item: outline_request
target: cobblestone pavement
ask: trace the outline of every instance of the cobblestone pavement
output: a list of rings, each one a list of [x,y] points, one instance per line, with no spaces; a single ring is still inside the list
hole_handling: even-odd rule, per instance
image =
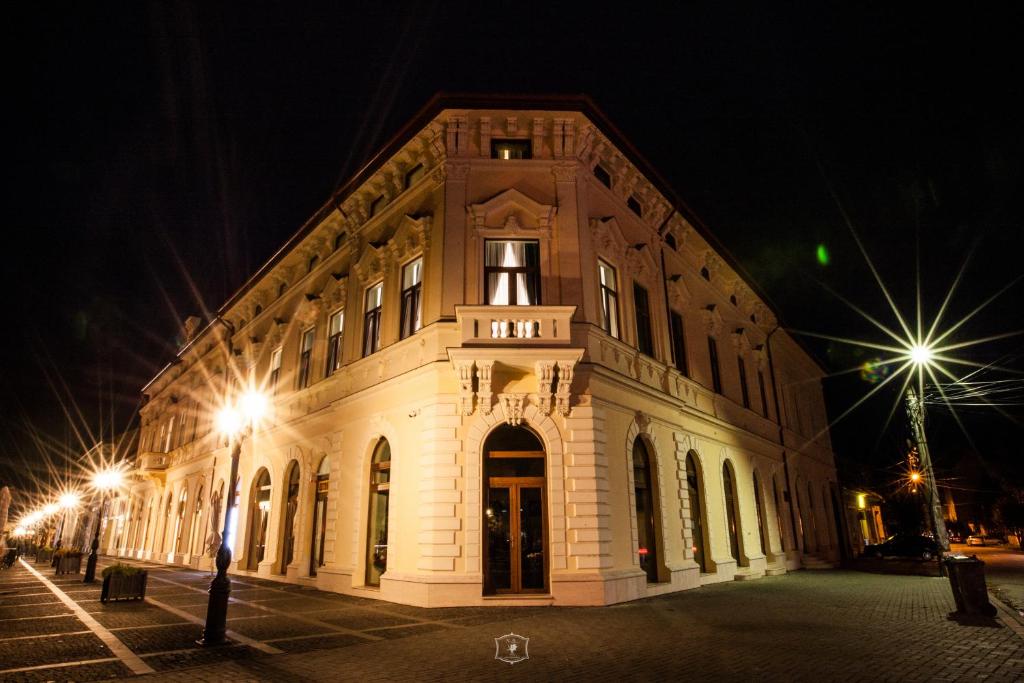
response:
[[[966,623],[948,618],[954,607],[946,579],[836,571],[804,571],[748,582],[728,583],[605,608],[449,608],[426,610],[243,577],[234,578],[228,628],[235,635],[232,645],[208,650],[195,646],[205,612],[209,574],[152,565],[146,603],[99,604],[99,585],[84,586],[79,575],[56,578],[48,565],[36,568],[118,640],[111,646],[23,566],[17,565],[0,573],[0,681],[101,680],[131,676],[124,652],[156,671],[139,678],[146,683],[159,681],[450,680],[648,680],[667,679],[825,681],[882,681],[1024,680],[1024,627],[1003,613],[998,620]],[[512,665],[495,660],[495,637],[512,632],[529,638],[529,659]]]

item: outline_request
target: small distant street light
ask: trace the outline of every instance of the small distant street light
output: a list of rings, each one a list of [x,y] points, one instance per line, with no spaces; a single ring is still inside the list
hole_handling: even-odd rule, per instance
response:
[[[239,397],[237,406],[225,406],[217,416],[217,426],[220,432],[229,438],[231,449],[231,462],[230,475],[227,485],[224,520],[220,546],[216,556],[217,573],[210,584],[207,616],[202,638],[197,642],[203,646],[213,646],[223,644],[225,639],[227,608],[232,585],[226,572],[233,556],[228,541],[230,516],[234,507],[235,485],[242,445],[245,437],[251,435],[255,426],[267,411],[267,398],[260,393],[251,390]]]
[[[92,480],[92,487],[100,493],[100,499],[94,534],[91,545],[91,552],[88,559],[85,575],[83,579],[83,583],[94,583],[97,560],[100,530],[102,522],[103,510],[108,492],[119,488],[123,480],[123,474],[119,468],[110,468],[95,473]]]
[[[56,534],[56,539],[54,547],[56,550],[61,546],[63,534],[67,519],[68,511],[76,507],[79,503],[80,497],[76,492],[66,492],[59,497],[58,502],[59,507],[63,512],[60,522],[59,528]]]

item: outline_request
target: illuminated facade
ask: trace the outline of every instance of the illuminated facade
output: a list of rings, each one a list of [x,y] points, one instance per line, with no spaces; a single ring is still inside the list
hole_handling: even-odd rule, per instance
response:
[[[775,316],[713,245],[712,239],[588,100],[436,99],[301,229],[204,327],[190,320],[179,357],[146,386],[137,481],[125,503],[126,523],[107,548],[116,554],[206,568],[209,546],[221,524],[229,463],[228,443],[212,428],[215,408],[251,384],[273,395],[274,414],[243,442],[231,570],[415,605],[532,604],[607,604],[714,582],[757,577],[837,558],[836,477],[820,386],[821,368],[777,325]]]

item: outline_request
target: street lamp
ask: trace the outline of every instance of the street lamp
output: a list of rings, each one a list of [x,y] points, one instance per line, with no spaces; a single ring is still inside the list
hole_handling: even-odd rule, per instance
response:
[[[246,436],[251,435],[254,427],[267,411],[267,398],[254,390],[240,396],[236,406],[227,406],[220,411],[217,417],[218,430],[229,438],[231,449],[231,459],[230,476],[227,483],[224,520],[220,546],[216,555],[217,574],[210,583],[207,617],[202,637],[197,643],[203,646],[213,646],[223,644],[225,640],[227,609],[232,584],[226,572],[233,556],[227,540],[229,531],[230,516],[234,505],[235,487],[242,444]]]
[[[74,492],[66,492],[58,498],[58,504],[63,513],[60,522],[60,526],[56,535],[55,550],[61,547],[63,534],[67,519],[68,511],[74,508],[78,505],[80,498],[78,494]]]
[[[98,552],[100,529],[102,522],[103,510],[107,493],[118,488],[122,484],[123,476],[121,470],[117,468],[109,468],[95,473],[92,480],[92,487],[100,492],[100,501],[97,516],[95,530],[91,545],[91,552],[88,559],[85,575],[83,579],[83,583],[91,583],[95,581],[95,575]]]
[[[913,440],[917,448],[922,472],[915,472],[910,476],[916,484],[924,477],[931,525],[937,543],[943,552],[949,551],[949,541],[937,488],[935,476],[925,435],[924,422],[924,405],[911,385],[907,390],[906,397],[906,406]],[[924,360],[922,364],[928,361]]]

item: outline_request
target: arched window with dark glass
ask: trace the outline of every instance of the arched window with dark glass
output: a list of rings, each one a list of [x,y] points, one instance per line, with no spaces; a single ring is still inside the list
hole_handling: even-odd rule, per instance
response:
[[[764,500],[761,488],[761,484],[756,470],[753,474],[753,479],[755,506],[758,527],[760,546],[762,554],[767,555],[767,533],[764,524],[764,519],[765,515],[764,508]]]
[[[658,528],[656,502],[657,500],[654,473],[647,448],[641,439],[637,438],[634,442],[632,455],[633,459],[633,470],[639,562],[641,569],[646,573],[649,584],[659,581],[659,567],[661,563],[658,550]]]
[[[700,568],[701,572],[707,572],[705,545],[701,492],[701,484],[694,455],[690,452],[686,458],[686,467],[692,537],[694,559]]]
[[[365,581],[366,586],[380,586],[380,576],[386,571],[388,543],[388,518],[391,458],[390,444],[382,437],[376,446],[372,457],[370,471],[368,525],[366,556]]]
[[[723,465],[723,480],[725,499],[725,503],[727,518],[727,528],[730,544],[730,553],[732,557],[738,561],[740,557],[739,532],[737,520],[738,516],[736,506],[737,499],[734,478],[728,462]]]
[[[254,482],[250,498],[250,509],[248,533],[249,537],[246,569],[254,571],[258,569],[259,563],[263,561],[265,554],[271,504],[271,483],[269,475],[266,469],[261,469]]]
[[[322,457],[316,476],[316,484],[313,511],[313,533],[310,551],[310,561],[309,574],[314,577],[317,573],[318,568],[324,565],[324,549],[326,533],[329,479],[330,465],[327,457]]]
[[[285,575],[288,566],[294,558],[295,542],[295,521],[298,505],[300,472],[298,462],[293,461],[288,471],[286,489],[284,527],[282,537],[282,549],[280,573]]]

